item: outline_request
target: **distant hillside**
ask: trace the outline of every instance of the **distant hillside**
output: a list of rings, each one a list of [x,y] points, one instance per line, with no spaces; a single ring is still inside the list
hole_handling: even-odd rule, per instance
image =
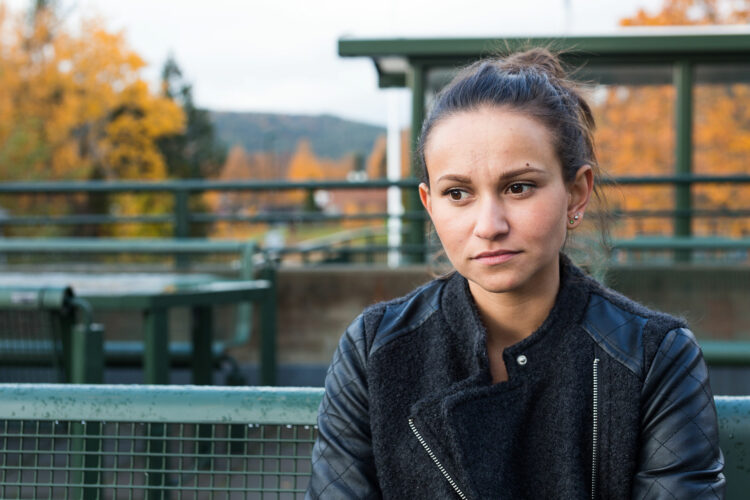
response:
[[[210,112],[218,138],[230,148],[235,145],[241,145],[247,152],[264,151],[274,151],[278,153],[290,153],[295,150],[299,141],[306,138],[310,140],[316,156],[338,159],[350,153],[359,153],[365,160],[369,154],[378,135],[385,134],[385,128],[351,121],[328,115],[313,116],[257,113],[223,112]]]

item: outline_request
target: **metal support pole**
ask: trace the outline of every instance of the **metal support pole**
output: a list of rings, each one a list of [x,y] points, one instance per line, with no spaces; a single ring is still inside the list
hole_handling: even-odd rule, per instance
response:
[[[236,305],[236,312],[235,331],[232,344],[244,344],[250,339],[253,325],[252,304],[247,302]],[[248,241],[243,246],[241,258],[240,277],[241,280],[250,280],[255,279],[255,272],[253,260],[256,250],[256,244],[252,241]]]
[[[270,281],[270,288],[266,293],[264,298],[259,302],[261,309],[260,327],[261,341],[261,384],[271,386],[276,385],[277,381],[276,329],[276,309],[277,305],[276,296],[276,271],[274,262],[266,262],[259,278]]]
[[[189,192],[183,189],[174,191],[174,238],[186,238],[190,236]],[[189,260],[188,256],[181,254],[175,255],[175,265],[178,270],[183,270],[189,268]]]
[[[169,368],[170,364],[168,344],[168,311],[165,309],[151,309],[144,313],[145,328],[144,363],[144,378],[146,384],[169,384]]]
[[[388,97],[387,149],[387,178],[391,181],[397,181],[402,179],[401,154],[401,134],[399,118],[399,96],[391,90]],[[402,219],[404,211],[402,195],[402,190],[396,186],[390,186],[387,191],[387,211],[389,215],[386,222],[387,226],[387,243],[390,248],[400,247],[402,242]],[[401,260],[401,254],[399,250],[389,250],[387,254],[387,262],[389,267],[399,267]]]
[[[70,445],[72,473],[71,483],[75,486],[71,489],[72,498],[83,500],[96,500],[102,498],[102,492],[100,488],[100,475],[102,450],[101,427],[101,422],[70,422],[72,439]]]
[[[103,335],[104,330],[102,324],[77,324],[72,331],[72,343],[70,363],[70,382],[80,384],[98,384],[103,383],[104,362]]]
[[[679,175],[691,175],[693,147],[692,141],[693,119],[693,100],[692,93],[693,82],[692,65],[687,59],[675,63],[673,78],[676,94],[675,118],[676,128],[675,173]],[[692,233],[690,212],[692,207],[691,192],[691,184],[678,184],[675,188],[675,207],[678,212],[674,219],[674,237],[690,237]],[[691,252],[687,250],[676,250],[674,259],[679,262],[688,262],[691,258]]]
[[[147,425],[148,440],[146,450],[147,459],[146,464],[148,483],[149,488],[146,492],[145,496],[146,500],[168,500],[170,497],[169,490],[163,489],[167,484],[167,477],[165,473],[167,463],[166,456],[167,448],[165,439],[167,431],[167,424],[152,422]]]
[[[408,75],[408,83],[412,93],[411,149],[411,178],[420,178],[420,168],[419,160],[416,154],[416,150],[423,120],[425,115],[425,91],[426,69],[424,65],[412,62]],[[408,219],[405,224],[407,229],[404,240],[405,244],[425,246],[425,233],[423,220],[417,219]],[[406,192],[405,201],[405,208],[407,212],[415,212],[422,209],[420,198],[417,190],[412,189]],[[420,251],[412,253],[404,253],[406,262],[419,263],[426,261],[426,251]]]
[[[198,385],[212,385],[213,379],[213,350],[212,346],[213,340],[213,311],[211,306],[195,306],[191,308],[192,314],[192,335],[193,349],[192,356],[193,384]]]

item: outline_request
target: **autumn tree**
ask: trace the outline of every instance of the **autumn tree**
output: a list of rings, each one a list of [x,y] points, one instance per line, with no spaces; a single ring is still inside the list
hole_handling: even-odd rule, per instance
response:
[[[192,84],[184,80],[182,72],[173,56],[169,56],[162,69],[162,95],[180,105],[186,118],[185,128],[179,133],[162,137],[157,142],[166,161],[169,178],[214,178],[218,176],[226,158],[226,148],[217,138],[208,110],[196,106],[194,102]]]
[[[0,4],[0,154],[0,176],[5,180],[53,180],[122,179],[157,180],[167,177],[167,167],[156,141],[161,137],[181,132],[184,125],[184,113],[172,99],[153,93],[140,74],[145,62],[128,47],[122,33],[108,32],[99,20],[83,20],[78,30],[69,29],[57,15],[53,5],[39,1],[26,18],[11,14],[4,4]],[[117,196],[107,200],[103,209],[125,214],[137,214],[169,210],[171,202],[162,197],[147,196]],[[44,204],[50,212],[89,211],[101,204],[101,199],[82,197],[71,203]],[[134,227],[116,226],[103,232],[111,234],[142,234]],[[159,232],[159,228],[151,228],[150,233]]]
[[[597,92],[593,100],[599,126],[597,137],[600,160],[612,175],[674,174],[674,113],[675,93],[672,85],[630,86],[619,85],[607,88],[605,92]],[[693,156],[693,172],[701,174],[747,174],[750,155],[750,85],[737,83],[707,83],[697,78],[694,93]],[[659,11],[651,14],[642,9],[633,16],[620,21],[623,26],[696,25],[747,23],[750,19],[750,1],[729,2],[717,0],[666,0]],[[674,208],[672,187],[622,187],[610,197],[617,208],[628,210],[670,210]],[[692,190],[695,209],[730,209],[747,208],[742,201],[750,198],[750,186],[696,185]],[[693,224],[694,233],[700,235],[712,234],[745,235],[750,231],[749,221],[738,218],[716,218],[696,217]],[[649,219],[631,218],[617,228],[617,235],[629,237],[639,234],[663,234],[671,231],[671,222],[666,219]]]

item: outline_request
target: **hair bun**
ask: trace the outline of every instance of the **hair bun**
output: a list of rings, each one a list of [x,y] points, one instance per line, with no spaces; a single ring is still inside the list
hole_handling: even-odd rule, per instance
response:
[[[525,51],[512,54],[505,58],[500,60],[499,65],[503,70],[512,73],[518,73],[526,70],[533,69],[560,80],[566,79],[567,75],[558,58],[546,48],[533,48]]]

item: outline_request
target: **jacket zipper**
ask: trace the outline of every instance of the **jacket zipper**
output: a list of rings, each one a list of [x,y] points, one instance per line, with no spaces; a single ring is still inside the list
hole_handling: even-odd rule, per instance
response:
[[[462,500],[467,500],[467,498],[437,458],[416,427],[412,418],[409,418],[408,422],[412,431],[417,438],[419,442],[428,454],[435,464],[454,490]]]
[[[594,500],[596,495],[597,473],[598,443],[598,366],[599,358],[595,358],[593,362],[593,412],[592,447],[592,464],[591,487],[591,499]]]

